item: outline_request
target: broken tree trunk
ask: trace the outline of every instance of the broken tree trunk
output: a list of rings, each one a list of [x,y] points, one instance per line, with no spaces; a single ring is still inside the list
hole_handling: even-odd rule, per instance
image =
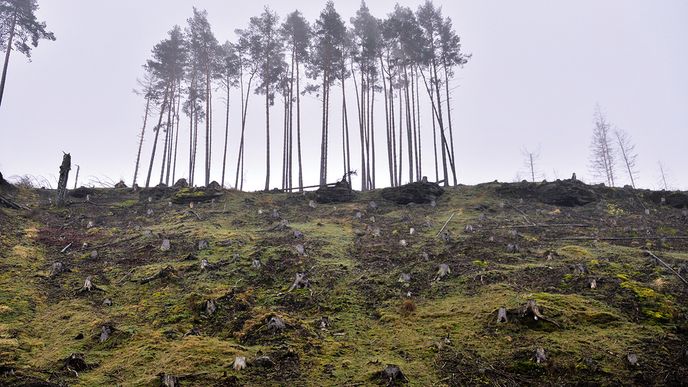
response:
[[[0,196],[0,205],[1,205],[7,208],[19,210],[25,209],[27,208],[1,195]]]
[[[69,173],[71,169],[71,155],[66,152],[63,156],[63,160],[60,169],[56,198],[56,205],[62,207],[65,203],[65,199],[67,191],[67,185]]]
[[[239,371],[244,369],[245,367],[246,369],[246,358],[243,356],[236,356],[234,362],[233,361],[233,366],[234,370]]]

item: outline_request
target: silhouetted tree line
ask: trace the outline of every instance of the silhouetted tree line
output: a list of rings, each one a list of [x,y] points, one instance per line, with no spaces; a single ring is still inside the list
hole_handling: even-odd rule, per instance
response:
[[[450,18],[443,16],[441,10],[428,0],[415,11],[399,5],[384,19],[373,17],[364,1],[348,25],[336,10],[333,2],[328,2],[315,22],[309,23],[297,9],[283,20],[267,7],[259,16],[252,17],[245,28],[236,29],[236,41],[220,44],[213,33],[205,12],[194,8],[185,28],[174,26],[165,39],[154,46],[151,57],[144,66],[145,75],[140,83],[146,106],[136,162],[135,184],[138,176],[142,144],[148,126],[152,125],[153,143],[145,186],[150,186],[155,158],[162,158],[159,182],[168,185],[177,178],[178,140],[181,131],[188,131],[189,147],[188,182],[192,185],[209,185],[214,137],[213,118],[213,92],[221,90],[225,99],[222,177],[222,186],[229,180],[227,169],[227,150],[230,145],[230,90],[237,89],[241,96],[241,130],[234,142],[238,148],[234,185],[238,190],[243,188],[246,130],[248,106],[252,94],[263,96],[265,109],[266,157],[265,190],[270,186],[270,157],[279,153],[271,151],[271,112],[278,96],[281,100],[283,144],[282,151],[281,188],[288,190],[304,188],[302,136],[311,134],[303,131],[301,96],[308,92],[316,95],[321,102],[319,185],[327,182],[331,130],[341,130],[330,126],[330,95],[341,93],[342,170],[345,176],[356,166],[362,178],[361,190],[376,189],[379,156],[376,151],[375,141],[385,141],[389,177],[392,185],[400,185],[405,175],[411,183],[423,177],[421,135],[423,130],[433,130],[434,178],[447,184],[457,184],[456,160],[449,84],[455,73],[471,57],[461,51],[461,43]],[[360,144],[360,166],[352,161],[351,144],[357,137]],[[379,114],[384,106],[385,129],[375,128],[375,113]],[[200,156],[204,161],[201,180],[196,179],[197,161]],[[421,111],[432,111],[432,122],[421,122]],[[350,115],[351,104],[355,104],[355,116]],[[293,165],[295,159],[297,163],[297,181]],[[204,146],[199,156],[198,147],[201,142]]]

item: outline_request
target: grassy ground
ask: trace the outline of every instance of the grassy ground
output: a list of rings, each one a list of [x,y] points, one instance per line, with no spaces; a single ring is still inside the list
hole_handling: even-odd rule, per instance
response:
[[[32,208],[28,211],[0,210],[0,385],[39,382],[87,386],[108,385],[157,385],[162,374],[178,376],[182,385],[363,385],[388,383],[375,375],[388,364],[399,365],[409,385],[543,385],[558,384],[679,385],[688,380],[687,288],[676,276],[644,254],[648,248],[685,274],[688,263],[687,219],[680,210],[652,204],[640,195],[606,197],[585,206],[566,208],[499,195],[496,184],[450,188],[435,205],[397,205],[383,200],[378,192],[359,193],[355,202],[309,206],[311,195],[226,192],[209,203],[176,204],[174,191],[95,190],[89,204],[78,198],[64,210],[50,206],[47,191],[21,191],[17,198]],[[545,320],[521,317],[522,307],[531,299],[536,301]],[[306,273],[311,287],[288,291],[297,273]],[[73,353],[83,354],[87,367],[77,370],[64,361]],[[266,322],[274,316],[286,322],[285,330],[269,330]],[[236,356],[246,356],[248,368],[236,372],[231,366]],[[79,290],[89,275],[98,289],[89,292]],[[497,323],[497,310],[503,306],[508,312],[509,322]],[[436,281],[439,264],[447,264],[452,272]],[[446,239],[436,235],[453,213]],[[114,327],[112,335],[101,343],[102,326]],[[69,270],[55,275],[50,270],[56,261]],[[199,193],[188,190],[176,195],[192,201]],[[535,349],[543,347],[547,360],[536,362]],[[170,239],[170,251],[160,250],[163,239]],[[169,274],[149,281],[143,280],[159,272]],[[212,268],[201,271],[201,260],[207,260]],[[629,363],[631,353],[638,357],[636,366]],[[209,246],[199,251],[199,241],[207,241]],[[209,301],[217,307],[211,314],[207,309]],[[410,281],[400,281],[401,274],[410,274]],[[612,236],[630,239],[604,240]]]

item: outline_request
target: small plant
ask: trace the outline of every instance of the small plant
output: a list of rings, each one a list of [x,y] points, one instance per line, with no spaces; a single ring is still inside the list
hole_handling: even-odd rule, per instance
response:
[[[416,307],[415,303],[411,300],[407,299],[402,302],[401,309],[401,314],[405,316],[407,316],[415,312],[416,311]]]

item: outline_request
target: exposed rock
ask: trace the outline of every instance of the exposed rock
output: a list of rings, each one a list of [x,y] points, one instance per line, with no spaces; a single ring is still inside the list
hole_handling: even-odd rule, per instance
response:
[[[374,375],[374,379],[378,379],[379,381],[384,383],[389,386],[391,386],[406,382],[409,381],[408,380],[401,370],[399,366],[392,364],[388,364],[383,370],[378,372]]]
[[[74,198],[82,199],[86,198],[87,195],[92,195],[95,193],[95,189],[91,188],[87,188],[82,186],[74,190],[69,191],[69,196],[73,197]]]
[[[214,189],[208,188],[182,188],[172,195],[171,201],[176,204],[188,204],[192,202],[196,203],[209,202],[213,200],[222,196],[223,194],[222,192]]]
[[[346,180],[343,180],[330,187],[322,187],[315,191],[316,196],[315,201],[318,203],[336,203],[349,202],[355,199],[355,193],[349,184]]]
[[[285,329],[286,325],[284,321],[280,317],[274,316],[268,320],[267,325],[268,330],[275,331],[281,331]]]
[[[676,191],[671,192],[663,191],[656,191],[654,192],[650,192],[648,196],[649,199],[656,204],[663,204],[679,209],[688,208],[688,192]]]
[[[82,372],[92,368],[91,366],[86,363],[85,359],[85,355],[82,353],[71,353],[64,361],[64,368],[69,371],[76,372]]]
[[[186,179],[184,178],[182,178],[176,181],[173,186],[176,188],[187,188],[189,185]]]
[[[384,188],[381,193],[382,197],[387,200],[399,204],[406,205],[404,204],[414,203],[418,204],[431,203],[444,193],[444,189],[435,183],[417,182],[408,184],[397,187]]]
[[[593,188],[577,180],[558,180],[554,182],[536,183],[525,182],[508,184],[503,184],[496,189],[498,194],[505,196],[522,199],[534,199],[547,204],[570,207],[585,205],[597,201],[600,195],[597,194]]]

